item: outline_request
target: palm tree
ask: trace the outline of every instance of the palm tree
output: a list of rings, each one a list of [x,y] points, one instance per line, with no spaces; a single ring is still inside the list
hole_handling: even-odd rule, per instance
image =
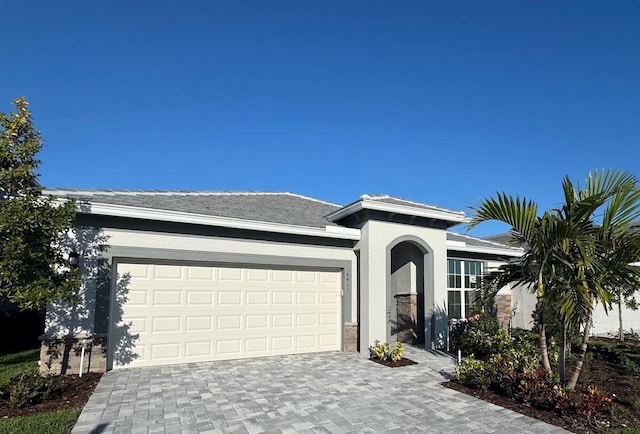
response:
[[[509,264],[503,268],[504,273],[499,277],[501,284],[510,282],[526,285],[535,290],[538,302],[539,320],[539,340],[542,366],[551,373],[551,367],[549,359],[543,310],[547,286],[553,282],[553,278],[556,274],[556,266],[559,261],[558,255],[560,246],[563,241],[573,236],[575,231],[570,225],[558,218],[557,214],[549,211],[538,217],[538,207],[535,203],[524,198],[514,198],[502,193],[498,193],[495,198],[490,198],[483,201],[478,208],[473,208],[474,214],[469,224],[469,230],[485,221],[494,220],[503,222],[511,226],[512,242],[526,246],[526,252],[517,262]]]
[[[596,209],[603,209],[602,220],[589,235],[580,256],[585,259],[575,262],[589,264],[575,274],[577,285],[573,286],[580,292],[580,297],[573,299],[569,296],[560,307],[562,313],[573,314],[572,310],[576,310],[578,318],[582,319],[584,327],[578,361],[566,388],[572,390],[576,386],[586,355],[595,304],[601,303],[606,311],[611,310],[612,296],[621,288],[635,286],[640,276],[640,270],[634,265],[640,258],[640,241],[637,234],[633,229],[634,222],[640,217],[640,190],[637,185],[637,179],[631,176],[621,178],[615,189],[603,173],[587,179],[587,183],[584,190],[574,192],[574,197],[580,200],[587,198],[595,205],[599,204]]]
[[[505,268],[507,272],[501,277],[501,281],[527,284],[536,291],[539,311],[539,334],[542,364],[547,371],[551,371],[548,355],[544,314],[544,306],[556,307],[565,330],[570,323],[583,323],[583,336],[579,363],[569,383],[569,387],[574,387],[584,360],[592,320],[594,303],[601,302],[606,307],[610,306],[610,289],[621,282],[629,282],[631,274],[629,264],[633,256],[621,241],[628,233],[632,222],[640,216],[640,191],[637,187],[637,178],[628,172],[605,170],[589,174],[584,187],[576,186],[566,176],[562,183],[565,199],[561,208],[547,211],[541,216],[537,215],[537,205],[525,199],[514,198],[502,193],[481,202],[479,207],[473,208],[474,214],[469,225],[470,229],[485,221],[494,220],[503,222],[511,226],[511,233],[514,240],[527,246],[527,251],[518,265],[511,264]],[[564,384],[565,379],[564,352],[567,343],[562,342],[559,365],[559,373]],[[604,207],[602,224],[596,226],[595,215]]]

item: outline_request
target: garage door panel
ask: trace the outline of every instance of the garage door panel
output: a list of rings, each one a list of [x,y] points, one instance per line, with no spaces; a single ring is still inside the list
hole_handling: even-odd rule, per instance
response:
[[[154,280],[181,280],[183,277],[183,267],[179,266],[167,265],[154,265]]]
[[[211,340],[199,340],[201,341],[187,342],[185,344],[185,358],[197,358],[202,357],[206,358],[213,357],[213,349]]]
[[[304,270],[284,270],[260,268],[182,266],[173,265],[118,264],[118,274],[131,276],[126,302],[121,306],[122,318],[118,325],[127,326],[135,347],[130,351],[136,355],[133,362],[120,362],[114,356],[114,367],[131,366],[149,366],[161,364],[192,362],[335,350],[340,349],[341,323],[340,272],[324,272]]]
[[[187,306],[192,307],[197,307],[203,305],[212,305],[214,298],[214,291],[209,289],[195,290],[197,289],[191,289],[186,291],[186,302]]]
[[[319,277],[319,282],[322,283],[334,284],[338,284],[339,282],[340,275],[338,273],[328,272],[320,272],[318,273]]]
[[[215,272],[214,268],[208,267],[187,267],[187,279],[193,281],[213,281]]]
[[[242,292],[238,291],[220,290],[217,293],[217,304],[222,306],[229,305],[229,306],[240,305],[242,304]]]
[[[251,356],[262,355],[266,355],[268,351],[268,337],[262,337],[260,338],[247,338],[245,341],[245,352]]]
[[[214,331],[214,326],[213,317],[210,315],[205,315],[199,316],[193,315],[186,316],[185,326],[186,324],[185,332],[190,333],[205,331]]]
[[[251,290],[246,291],[246,304],[252,306],[265,306],[269,304],[269,293],[265,290],[259,291],[253,288],[249,289]]]
[[[182,316],[156,316],[152,318],[151,325],[151,333],[178,333],[182,331]]]
[[[266,282],[270,281],[270,271],[263,269],[248,269],[247,271],[246,278],[247,282]]]

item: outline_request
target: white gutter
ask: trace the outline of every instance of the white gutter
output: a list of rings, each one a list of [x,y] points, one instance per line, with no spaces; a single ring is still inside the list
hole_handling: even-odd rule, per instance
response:
[[[458,223],[464,223],[467,219],[464,212],[460,212],[431,209],[426,209],[406,206],[377,201],[364,200],[360,200],[337,211],[327,216],[328,221],[335,221],[364,209],[368,209],[413,216],[438,219]]]
[[[331,227],[319,228],[256,221],[189,213],[174,211],[108,204],[78,202],[77,211],[84,214],[100,215],[160,221],[192,224],[259,231],[339,239],[360,240],[360,229]],[[65,200],[59,198],[58,201]]]

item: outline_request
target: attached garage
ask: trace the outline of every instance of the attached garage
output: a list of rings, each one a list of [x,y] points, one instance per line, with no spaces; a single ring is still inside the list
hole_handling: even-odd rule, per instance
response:
[[[342,310],[341,306],[342,274],[341,270],[303,268],[215,265],[210,264],[121,262],[115,261],[118,279],[111,309],[110,351],[113,368],[151,366],[168,364],[259,357],[265,356],[342,350]]]

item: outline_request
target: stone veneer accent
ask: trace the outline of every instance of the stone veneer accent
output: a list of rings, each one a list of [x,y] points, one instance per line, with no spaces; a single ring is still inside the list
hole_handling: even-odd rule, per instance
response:
[[[354,352],[358,351],[358,323],[346,322],[344,325],[344,343],[343,347],[345,352]]]
[[[83,344],[85,347],[85,351],[83,367],[83,373],[92,372],[105,373],[107,368],[107,335],[94,335],[92,336],[82,335],[59,337],[43,335],[39,338],[41,341],[40,364],[40,374],[79,374],[80,370],[80,364]]]
[[[417,305],[418,295],[415,293],[409,293],[405,294],[398,294],[395,296],[397,309],[397,322],[396,326],[397,334],[397,341],[404,343],[417,343],[418,337]]]
[[[505,329],[509,327],[509,322],[511,318],[512,310],[512,304],[511,306],[512,298],[511,293],[506,294],[499,294],[495,296],[495,303],[496,307],[497,319],[498,323],[501,328]]]

